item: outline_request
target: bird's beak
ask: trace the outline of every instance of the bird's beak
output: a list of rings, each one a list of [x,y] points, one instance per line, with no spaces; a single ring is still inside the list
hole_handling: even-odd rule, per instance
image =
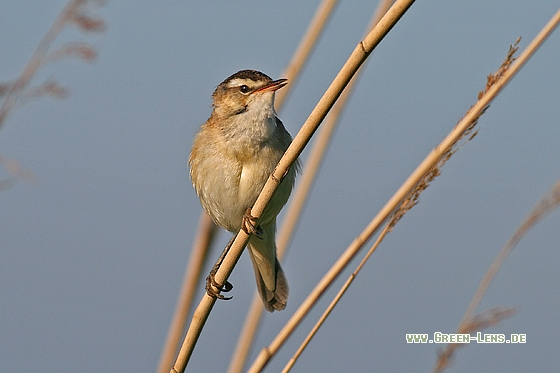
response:
[[[253,93],[257,93],[257,92],[261,93],[269,91],[273,92],[278,90],[288,84],[286,79],[279,79],[273,81],[262,87],[253,92]]]

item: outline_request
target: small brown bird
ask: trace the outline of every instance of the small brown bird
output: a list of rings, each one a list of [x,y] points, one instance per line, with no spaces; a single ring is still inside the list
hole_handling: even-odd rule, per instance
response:
[[[246,213],[252,207],[261,191],[292,139],[275,112],[274,105],[275,91],[288,84],[286,79],[273,80],[268,76],[255,70],[242,70],[225,79],[213,92],[213,110],[209,119],[202,125],[195,138],[189,159],[190,173],[193,184],[203,207],[217,225],[235,234],[240,230],[247,217]],[[257,287],[266,309],[271,312],[285,309],[288,296],[288,283],[276,255],[275,233],[276,229],[276,217],[287,201],[293,187],[298,166],[294,164],[280,184],[267,208],[262,215],[259,226],[252,230],[257,234],[250,235],[248,247],[256,278]]]

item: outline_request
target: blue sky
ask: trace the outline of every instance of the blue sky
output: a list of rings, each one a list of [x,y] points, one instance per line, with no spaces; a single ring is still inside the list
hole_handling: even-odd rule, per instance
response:
[[[251,67],[279,79],[315,11],[318,2],[135,1],[110,1],[94,12],[108,23],[103,35],[83,35],[74,29],[65,31],[56,44],[82,39],[95,45],[100,55],[93,65],[69,59],[45,66],[32,83],[54,80],[71,91],[66,99],[45,98],[27,103],[9,116],[0,133],[0,154],[17,160],[36,175],[36,184],[21,182],[0,193],[0,371],[71,372],[154,371],[171,319],[201,208],[189,179],[186,164],[194,133],[211,113],[211,94],[217,84],[236,71]],[[406,345],[405,333],[453,333],[492,259],[544,193],[560,178],[560,72],[560,35],[557,30],[498,97],[479,122],[479,135],[458,151],[374,255],[295,367],[294,372],[430,371],[440,345]],[[522,50],[557,11],[556,1],[522,2],[476,0],[467,2],[417,1],[372,55],[343,116],[283,266],[291,287],[287,310],[266,316],[253,355],[271,340],[326,271],[412,171],[474,103],[489,74],[497,70],[512,43],[520,36]],[[503,267],[479,309],[516,306],[519,314],[486,331],[492,333],[527,333],[525,345],[471,345],[461,350],[451,372],[552,370],[557,367],[558,341],[560,212],[554,212],[524,238]],[[375,1],[340,2],[328,27],[280,115],[288,131],[295,134],[360,39],[376,6]],[[66,1],[3,0],[0,4],[0,81],[10,81],[17,76]],[[234,300],[216,305],[193,356],[189,371],[224,371],[255,286],[249,258],[244,254],[232,275]],[[271,363],[267,371],[279,372],[350,271],[345,273]],[[215,258],[230,236],[223,231],[213,254]]]

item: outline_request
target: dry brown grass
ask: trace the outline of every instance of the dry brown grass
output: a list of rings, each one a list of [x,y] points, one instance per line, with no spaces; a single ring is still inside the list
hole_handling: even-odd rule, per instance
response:
[[[88,62],[94,61],[97,54],[96,50],[92,45],[82,42],[66,43],[57,49],[53,49],[53,45],[57,38],[64,29],[72,26],[84,32],[101,32],[105,30],[105,24],[103,20],[91,15],[90,11],[93,6],[102,4],[102,1],[84,0],[71,0],[60,13],[43,38],[21,73],[13,82],[7,82],[0,84],[0,96],[3,100],[0,109],[0,131],[10,113],[30,100],[46,96],[58,98],[65,98],[68,94],[68,90],[52,80],[33,86],[29,85],[39,69],[46,64],[68,57],[76,57]],[[9,188],[18,180],[35,181],[33,174],[17,161],[0,154],[0,164],[4,166],[11,177],[0,181],[0,190]]]
[[[527,217],[500,251],[481,282],[458,327],[457,333],[466,334],[472,334],[497,324],[504,319],[512,316],[516,313],[514,308],[494,308],[475,315],[476,310],[502,265],[513,249],[526,233],[555,209],[560,205],[560,181],[558,181],[544,197],[540,200]],[[451,365],[454,359],[458,348],[464,346],[464,344],[450,344],[438,353],[438,358],[434,368],[434,372],[441,372]]]

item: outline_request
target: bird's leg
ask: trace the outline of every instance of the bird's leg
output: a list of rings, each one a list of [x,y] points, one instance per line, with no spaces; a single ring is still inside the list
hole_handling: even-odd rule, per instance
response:
[[[205,289],[208,295],[214,298],[225,300],[229,300],[233,297],[225,297],[218,292],[228,292],[233,289],[233,285],[228,281],[223,285],[218,284],[215,279],[215,276],[224,259],[233,243],[237,235],[234,234],[222,252],[206,279],[206,284]],[[249,235],[254,235],[259,239],[262,234],[262,228],[259,226],[255,226],[257,219],[251,215],[251,210],[249,207],[243,216],[241,229]],[[214,290],[218,288],[218,291]]]
[[[248,208],[243,216],[242,224],[241,229],[246,233],[249,235],[255,235],[260,238],[259,236],[262,235],[262,228],[259,226],[255,226],[257,219],[256,217],[252,216],[250,207]]]
[[[217,298],[223,300],[229,300],[233,297],[226,297],[220,294],[219,291],[227,292],[231,291],[233,287],[231,283],[226,280],[225,284],[223,285],[218,284],[215,279],[215,276],[224,259],[233,243],[237,235],[233,235],[233,236],[228,243],[220,255],[218,259],[211,270],[206,280],[206,284],[205,289],[207,293],[210,297]],[[218,288],[218,291],[214,290]]]

